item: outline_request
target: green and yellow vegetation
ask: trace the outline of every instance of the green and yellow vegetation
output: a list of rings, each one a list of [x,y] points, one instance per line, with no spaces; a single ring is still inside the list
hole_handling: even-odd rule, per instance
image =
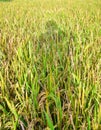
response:
[[[2,0],[0,3],[0,130],[101,130],[101,0],[21,0],[14,0],[6,2]]]

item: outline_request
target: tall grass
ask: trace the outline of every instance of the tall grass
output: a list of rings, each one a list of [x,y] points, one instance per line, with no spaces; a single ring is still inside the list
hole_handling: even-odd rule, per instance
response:
[[[1,2],[0,5],[0,130],[44,130],[42,129],[51,130],[101,130],[101,61],[101,10],[100,6],[101,4],[100,0],[87,0],[83,1],[77,0],[73,0],[69,1],[65,0],[47,0],[27,1],[16,0],[9,2]]]

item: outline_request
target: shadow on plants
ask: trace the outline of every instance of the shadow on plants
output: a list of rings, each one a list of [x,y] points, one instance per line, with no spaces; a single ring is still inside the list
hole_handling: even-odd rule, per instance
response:
[[[39,38],[39,42],[40,44],[44,43],[48,43],[46,42],[51,43],[57,43],[63,41],[63,40],[66,36],[66,31],[65,31],[60,27],[59,26],[56,21],[52,20],[50,20],[46,22],[45,27],[45,32],[40,34]]]

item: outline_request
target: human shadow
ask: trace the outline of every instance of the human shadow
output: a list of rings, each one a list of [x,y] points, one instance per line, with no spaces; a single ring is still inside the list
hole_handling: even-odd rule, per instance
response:
[[[56,21],[52,20],[50,20],[46,22],[45,27],[45,32],[40,34],[39,38],[39,42],[40,44],[47,43],[55,43],[53,44],[60,42],[62,42],[66,36],[66,31],[64,30],[60,27],[59,26]]]

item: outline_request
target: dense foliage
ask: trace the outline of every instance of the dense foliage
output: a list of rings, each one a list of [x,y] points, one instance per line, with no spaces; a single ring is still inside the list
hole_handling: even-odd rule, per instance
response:
[[[79,0],[25,0],[15,0],[10,2],[0,2],[0,130],[61,130],[101,130],[101,0],[87,0],[83,1]]]

